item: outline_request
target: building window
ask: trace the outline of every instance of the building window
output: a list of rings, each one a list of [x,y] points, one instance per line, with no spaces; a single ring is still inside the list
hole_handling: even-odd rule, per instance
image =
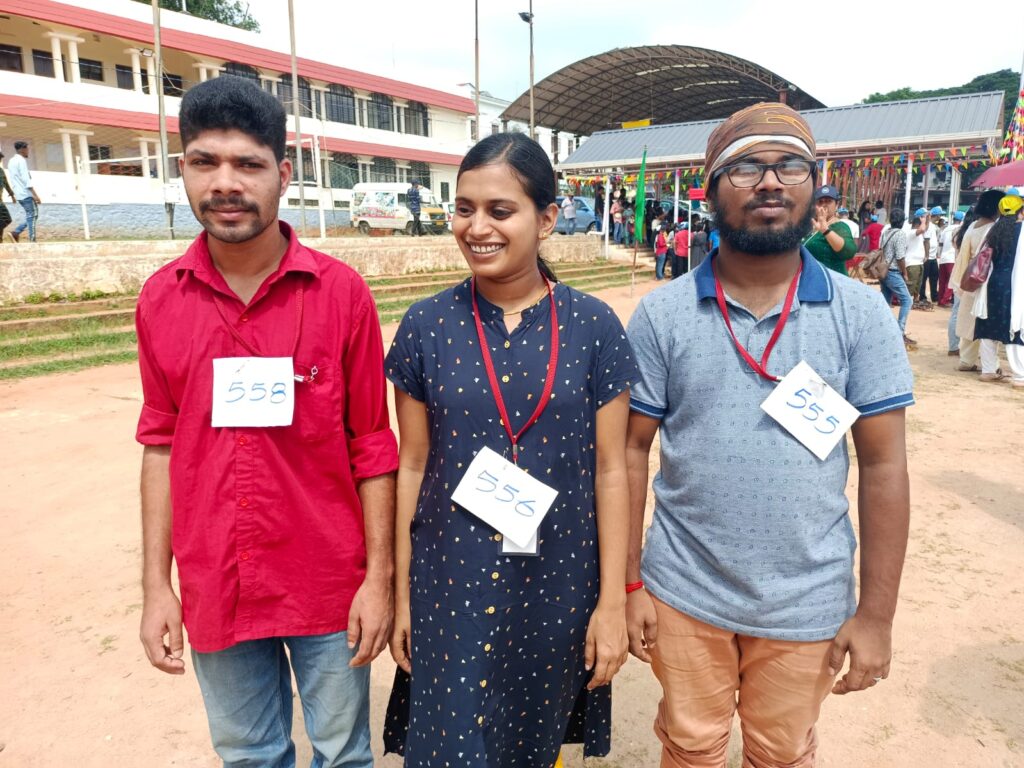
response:
[[[359,164],[357,158],[351,154],[339,153],[331,153],[328,160],[328,171],[325,175],[329,179],[330,187],[336,189],[351,189],[359,180]]]
[[[88,147],[90,161],[108,160],[112,158],[112,147],[108,145],[94,145],[90,144]]]
[[[408,177],[410,181],[414,179],[418,180],[421,186],[429,189],[432,188],[431,179],[431,173],[429,164],[424,162],[410,162]]]
[[[303,147],[303,184],[316,182],[316,177],[315,166],[312,154],[308,147]],[[291,161],[293,167],[292,178],[292,183],[298,183],[299,178],[298,171],[298,166],[296,161],[297,155],[295,146],[286,146],[286,158]]]
[[[224,62],[224,74],[235,76],[251,80],[259,85],[260,79],[258,71],[254,68],[244,64],[233,62]]]
[[[81,79],[102,82],[104,81],[103,69],[103,65],[102,61],[83,58],[79,58],[79,70]]]
[[[0,46],[0,70],[19,72],[24,72],[21,47],[4,44]]]
[[[398,182],[396,162],[390,158],[374,157],[373,164],[370,168],[369,181],[379,183]]]
[[[394,130],[393,123],[393,103],[391,98],[385,95],[377,93],[373,93],[370,97],[367,107],[368,116],[367,127],[390,131]]]
[[[474,141],[478,140],[477,128],[477,124],[475,118],[469,118],[468,122],[470,131],[470,139]]]
[[[285,107],[290,114],[294,111],[293,100],[292,81],[290,75],[282,75],[277,82],[277,95],[279,100]],[[301,116],[309,116],[313,115],[312,106],[312,94],[309,81],[301,76],[298,80]]]
[[[450,202],[450,182],[441,182],[440,186],[441,194],[441,200],[444,202]]]
[[[182,96],[184,92],[183,81],[181,76],[164,72],[163,77],[163,91],[166,96]]]
[[[409,102],[405,114],[405,132],[412,135],[429,136],[429,113],[428,108],[424,104],[417,102]]]
[[[43,50],[33,49],[32,53],[34,74],[38,76],[55,77],[55,70],[53,58],[51,53]]]
[[[356,124],[355,96],[352,90],[344,86],[329,83],[325,96],[325,116],[327,120],[340,123]]]
[[[128,90],[134,90],[134,80],[133,71],[130,66],[117,64],[119,65],[115,65],[116,84],[118,88]]]
[[[491,128],[491,135],[498,135],[500,132],[500,127],[498,123],[492,121]]]

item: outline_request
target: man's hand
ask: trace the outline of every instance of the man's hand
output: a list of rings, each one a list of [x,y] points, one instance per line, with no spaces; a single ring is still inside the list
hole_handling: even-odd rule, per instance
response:
[[[628,641],[624,608],[621,604],[615,605],[603,605],[599,602],[591,618],[587,629],[584,661],[587,670],[593,670],[593,674],[586,690],[591,690],[609,683],[628,658]]]
[[[626,612],[627,630],[629,642],[629,651],[636,657],[646,663],[651,663],[650,649],[654,647],[657,636],[657,615],[652,599],[645,589],[639,589],[627,595]]]
[[[169,585],[163,589],[145,591],[140,631],[140,638],[150,662],[153,666],[165,673],[179,675],[184,674],[182,620],[180,602]],[[166,645],[164,641],[165,634],[168,639]]]
[[[841,671],[848,651],[850,656],[850,667],[846,674],[834,684],[832,692],[839,695],[870,688],[889,675],[892,653],[891,638],[892,628],[890,622],[880,619],[872,619],[856,614],[843,624],[830,649],[828,662],[830,673],[834,675]]]
[[[385,578],[366,578],[353,599],[348,622],[348,648],[353,649],[359,646],[359,650],[350,662],[349,667],[359,667],[370,663],[386,646],[390,637],[394,611],[392,580],[390,574]]]
[[[396,600],[394,623],[389,644],[392,657],[398,666],[407,673],[411,675],[411,620],[410,609],[408,601]]]

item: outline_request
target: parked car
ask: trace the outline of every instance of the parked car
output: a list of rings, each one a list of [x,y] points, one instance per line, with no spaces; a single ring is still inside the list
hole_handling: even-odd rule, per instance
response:
[[[594,212],[594,199],[590,197],[581,197],[575,196],[574,200],[576,211],[577,210],[575,232],[588,233],[596,229],[596,218]],[[564,216],[561,207],[565,196],[557,196],[556,203],[559,207],[559,212],[554,231],[563,234],[567,232]]]
[[[364,234],[368,234],[371,229],[392,229],[411,233],[413,225],[412,216],[407,207],[407,193],[410,184],[402,183],[358,183],[354,185],[351,206],[351,223]],[[429,189],[420,187],[421,201],[420,223],[423,231],[440,234],[446,231],[445,213]]]
[[[443,202],[441,205],[445,213],[446,219],[446,224],[448,231],[452,231],[453,227],[453,220],[455,209],[455,202]]]

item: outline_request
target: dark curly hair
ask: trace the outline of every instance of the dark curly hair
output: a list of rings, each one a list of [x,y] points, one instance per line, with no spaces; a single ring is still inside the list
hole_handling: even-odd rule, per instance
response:
[[[286,143],[286,112],[279,101],[252,81],[237,76],[223,75],[198,84],[189,89],[182,99],[179,115],[179,130],[183,148],[207,130],[238,130],[272,150],[278,162],[284,159]]]

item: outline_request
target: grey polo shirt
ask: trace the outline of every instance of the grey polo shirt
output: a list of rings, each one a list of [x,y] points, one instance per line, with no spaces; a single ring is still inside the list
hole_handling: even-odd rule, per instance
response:
[[[649,591],[665,603],[703,622],[746,635],[796,641],[830,639],[856,608],[853,562],[856,547],[845,492],[850,460],[845,439],[822,462],[759,408],[775,385],[754,373],[738,354],[716,303],[712,266],[717,250],[695,270],[643,297],[629,324],[628,333],[642,377],[631,391],[631,409],[660,420],[661,466],[653,482],[656,503],[642,558],[642,576]],[[792,313],[766,367],[773,374],[784,375],[803,359],[866,417],[911,405],[913,379],[899,327],[878,291],[827,270],[802,248],[803,268]],[[752,356],[759,360],[780,315],[781,303],[759,320],[727,295],[733,330]]]

